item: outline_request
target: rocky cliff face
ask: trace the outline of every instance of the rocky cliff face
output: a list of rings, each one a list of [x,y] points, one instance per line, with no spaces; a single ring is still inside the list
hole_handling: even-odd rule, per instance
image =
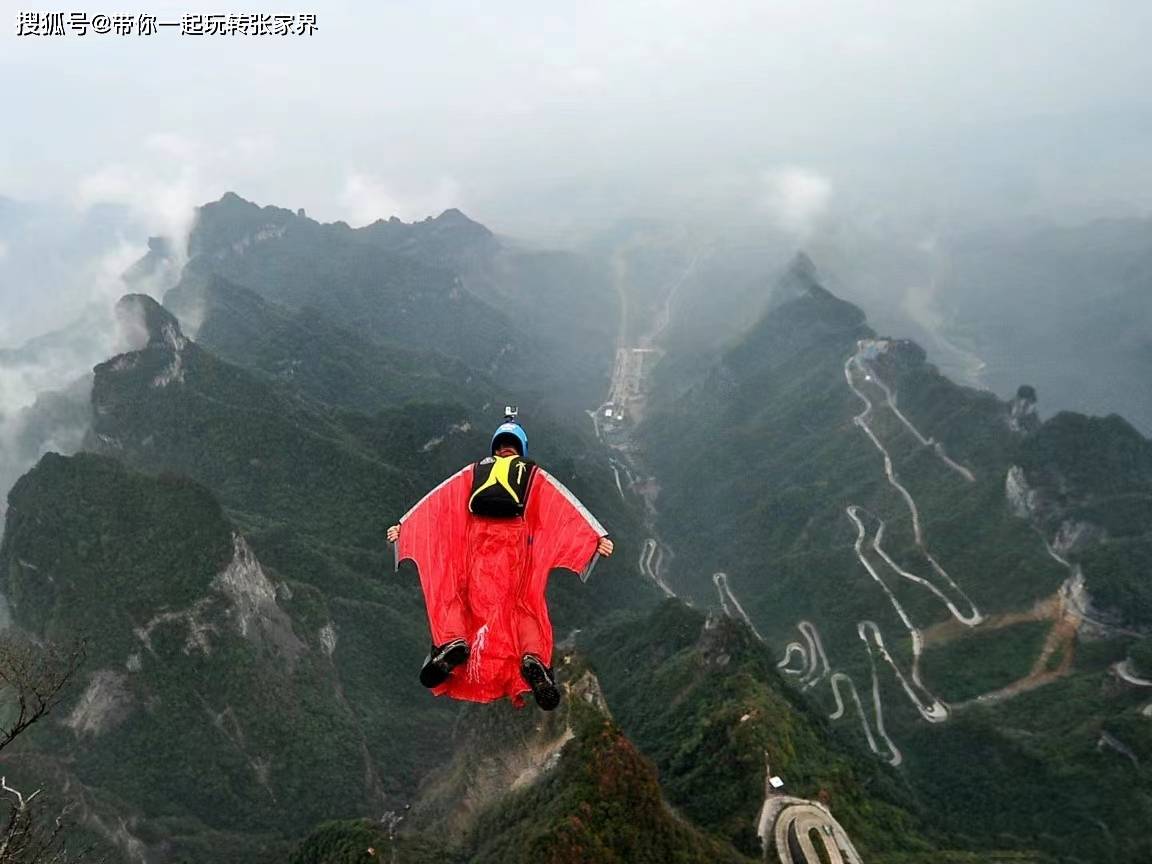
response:
[[[1146,632],[1152,629],[1152,593],[1138,573],[1152,562],[1152,443],[1119,417],[1091,418],[1062,412],[1036,428],[1022,443],[1018,461],[1008,476],[1008,493],[1013,506],[1027,515],[1045,537],[1053,552],[1082,574],[1090,599],[1091,617],[1109,625]]]
[[[1028,385],[1022,385],[1018,390],[1014,399],[1010,400],[1008,407],[1009,421],[1009,426],[1014,432],[1027,433],[1035,431],[1040,425],[1037,407],[1037,394],[1035,389]]]

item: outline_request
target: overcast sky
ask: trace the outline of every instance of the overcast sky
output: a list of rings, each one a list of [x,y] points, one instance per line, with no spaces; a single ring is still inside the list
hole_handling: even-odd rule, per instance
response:
[[[694,222],[718,233],[734,227],[774,233],[780,249],[805,246],[848,276],[875,315],[895,309],[932,328],[939,238],[975,227],[1149,213],[1152,206],[1152,3],[1147,0],[908,0],[707,0],[542,2],[538,0],[316,0],[312,7],[270,0],[253,7],[147,0],[130,8],[86,0],[0,0],[0,351],[84,317],[72,350],[0,365],[0,456],[18,430],[19,411],[44,390],[65,385],[109,353],[111,306],[126,288],[119,276],[142,253],[149,234],[187,235],[194,207],[231,190],[260,203],[305,209],[316,218],[362,225],[378,218],[421,219],[453,205],[503,233],[563,244],[630,215]],[[190,13],[316,13],[318,33],[302,37],[107,36],[17,37],[20,12],[149,13],[166,22]]]
[[[179,221],[182,210],[232,189],[259,202],[307,208],[312,215],[359,224],[392,213],[411,220],[457,205],[497,228],[514,232],[635,212],[766,212],[766,218],[802,225],[831,206],[884,212],[927,207],[971,218],[1023,211],[1144,212],[1152,201],[1152,3],[1038,0],[875,2],[732,0],[582,3],[328,0],[308,6],[262,4],[255,12],[316,12],[319,32],[306,38],[186,37],[169,30],[152,37],[15,37],[17,11],[62,8],[41,0],[1,0],[0,79],[6,82],[0,116],[0,196],[82,203],[110,199],[132,204],[154,222]],[[187,0],[134,6],[170,21],[187,12],[231,11]],[[70,0],[67,10],[118,13],[116,5]]]

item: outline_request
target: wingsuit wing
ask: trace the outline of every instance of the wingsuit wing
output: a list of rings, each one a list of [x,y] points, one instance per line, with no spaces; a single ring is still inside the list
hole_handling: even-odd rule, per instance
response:
[[[553,476],[538,467],[525,513],[530,546],[525,577],[519,600],[522,616],[519,626],[521,647],[539,655],[548,664],[552,663],[553,635],[545,598],[549,575],[553,570],[562,569],[574,572],[584,581],[588,579],[599,556],[596,551],[599,539],[607,535],[606,530],[569,490]]]
[[[464,583],[468,561],[468,532],[471,515],[468,508],[468,498],[471,490],[473,466],[467,465],[429,492],[400,519],[401,531],[395,547],[396,567],[402,560],[412,560],[417,567],[425,599],[433,642],[438,645],[466,635],[462,630],[459,588]]]
[[[583,581],[587,581],[598,558],[596,551],[599,539],[607,535],[607,531],[572,493],[557,479],[541,468],[537,468],[525,514],[532,545],[530,567],[543,570],[545,578],[552,569],[566,569],[578,574]]]

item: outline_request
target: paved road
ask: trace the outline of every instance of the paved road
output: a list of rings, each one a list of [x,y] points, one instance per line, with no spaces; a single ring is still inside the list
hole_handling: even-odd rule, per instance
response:
[[[970,469],[951,459],[947,454],[943,444],[923,435],[918,429],[898,408],[896,394],[883,380],[871,365],[858,353],[857,361],[861,369],[865,372],[867,379],[881,388],[885,395],[887,404],[892,412],[917,439],[923,446],[931,446],[938,457],[952,470],[969,482],[975,482],[975,476]],[[874,344],[872,340],[862,340],[861,347],[862,351],[868,344]]]
[[[774,849],[778,860],[784,864],[862,864],[860,856],[843,828],[824,805],[814,801],[778,794],[769,787],[760,815],[758,831],[764,850]]]
[[[607,400],[592,410],[587,411],[598,439],[607,445],[614,454],[610,461],[616,487],[622,500],[628,502],[621,476],[621,470],[627,476],[630,489],[644,497],[647,528],[655,534],[656,517],[650,483],[637,481],[632,469],[630,431],[642,419],[645,406],[646,375],[663,354],[653,345],[669,324],[677,295],[699,262],[700,252],[694,254],[680,275],[670,286],[664,302],[646,332],[637,337],[638,344],[629,346],[629,279],[627,263],[628,247],[623,247],[614,256],[614,273],[622,309],[613,372]],[[643,544],[639,559],[639,568],[642,574],[653,581],[668,598],[677,596],[663,578],[662,570],[666,549],[657,537],[649,537]]]
[[[1152,680],[1137,676],[1131,669],[1131,661],[1127,659],[1113,665],[1112,669],[1119,678],[1129,684],[1140,687],[1152,687]]]
[[[831,864],[861,864],[861,860],[845,831],[824,807],[812,802],[789,805],[777,818],[773,832],[776,850],[782,864],[822,864],[825,860]],[[822,853],[816,849],[817,845],[821,847]]]
[[[757,639],[763,643],[763,638],[738,600],[728,587],[727,574],[722,572],[713,573],[713,581],[719,594],[722,607],[724,611],[729,617],[733,617],[733,608],[738,617],[745,622]]]
[[[883,717],[883,705],[879,691],[879,683],[871,653],[868,654],[872,668],[872,698],[876,731],[874,735],[853,680],[844,672],[833,673],[829,681],[836,703],[836,709],[828,718],[834,720],[840,719],[844,715],[845,705],[840,690],[841,685],[848,688],[864,732],[870,750],[893,766],[899,766],[903,760],[902,753],[886,732]],[[878,738],[883,741],[883,748],[879,745]]]
[[[660,573],[660,569],[663,559],[663,549],[655,538],[647,538],[643,544],[639,561],[639,567],[643,575],[652,580],[662,590],[666,597],[677,597],[675,593],[663,580]]]
[[[858,634],[871,655],[874,648],[892,669],[905,692],[923,718],[931,722],[941,722],[948,718],[948,708],[930,692],[921,680],[920,665],[923,649],[923,638],[919,630],[912,622],[909,615],[865,555],[862,548],[866,534],[860,515],[864,510],[854,505],[847,508],[848,515],[858,529],[855,551],[859,561],[875,581],[879,584],[907,630],[911,639],[913,658],[910,676],[906,677],[887,649],[879,626],[874,621],[863,621],[858,624]],[[883,520],[878,520],[881,526],[878,530],[882,530]]]
[[[872,402],[863,391],[856,386],[852,372],[853,368],[860,368],[859,355],[853,355],[846,360],[844,367],[845,378],[849,387],[864,404],[864,410],[853,418],[853,422],[864,431],[883,458],[885,474],[889,483],[903,498],[911,516],[915,542],[937,576],[943,580],[968,609],[968,613],[961,613],[954,604],[946,599],[944,593],[938,586],[933,588],[933,593],[944,599],[951,613],[963,623],[972,626],[979,624],[983,617],[970,599],[932,555],[926,545],[918,507],[912,495],[899,481],[894,470],[893,461],[888,451],[867,422],[874,409]],[[898,567],[899,574],[921,585],[930,585],[923,577],[915,577]]]

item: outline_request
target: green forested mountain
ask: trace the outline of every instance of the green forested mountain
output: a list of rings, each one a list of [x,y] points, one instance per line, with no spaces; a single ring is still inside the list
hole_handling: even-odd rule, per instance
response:
[[[71,458],[49,456],[14,489],[2,556],[8,568],[5,588],[16,623],[33,633],[50,637],[83,636],[90,647],[80,689],[59,724],[45,725],[12,764],[24,778],[51,778],[80,800],[79,824],[120,846],[117,851],[137,860],[256,860],[281,847],[302,820],[318,821],[354,810],[378,812],[400,797],[433,753],[403,732],[407,725],[443,716],[446,706],[425,703],[401,714],[395,707],[411,693],[399,662],[419,663],[421,632],[413,603],[387,602],[399,592],[379,585],[375,597],[344,598],[266,568],[208,490],[170,474],[155,479],[132,473],[113,460],[86,454]],[[395,657],[394,663],[372,664],[372,656]]]
[[[605,683],[605,696],[623,730],[655,761],[670,800],[690,819],[725,838],[753,860],[759,856],[758,822],[765,794],[766,771],[783,778],[785,793],[826,803],[848,831],[864,860],[875,860],[892,851],[928,855],[941,849],[923,835],[923,823],[914,815],[915,801],[901,776],[868,758],[848,737],[838,734],[784,679],[775,666],[775,658],[741,621],[710,617],[670,599],[646,619],[610,621],[584,639],[591,663]]]
[[[96,367],[86,448],[99,456],[48,457],[15,488],[4,541],[5,591],[15,624],[39,636],[84,635],[91,646],[88,664],[63,724],[44,728],[14,761],[29,776],[51,776],[84,797],[79,820],[130,858],[153,860],[276,860],[293,837],[325,819],[372,816],[403,808],[422,775],[451,755],[428,730],[449,728],[457,706],[429,697],[415,680],[428,640],[422,600],[410,568],[394,574],[382,531],[433,484],[486,450],[490,427],[500,417],[495,384],[457,359],[368,340],[315,314],[270,304],[251,292],[213,277],[194,295],[186,281],[173,296],[173,309],[201,311],[200,330],[234,362],[226,362],[187,337],[174,315],[146,296],[126,296],[117,309],[131,350]],[[634,523],[612,488],[609,468],[556,420],[537,414],[531,423],[540,458],[610,524],[627,550]],[[599,610],[641,604],[650,592],[618,558],[599,567],[592,592],[573,579],[557,579],[552,593],[556,627],[571,629]]]
[[[802,261],[787,277],[805,287],[795,298],[770,309],[741,339],[693,374],[672,361],[660,367],[644,435],[652,471],[661,478],[661,528],[677,554],[671,583],[702,602],[720,602],[751,621],[803,689],[882,758],[899,766],[940,826],[1004,847],[1035,848],[1076,861],[1148,854],[1137,825],[1152,813],[1148,728],[1140,713],[1150,694],[1117,678],[1111,668],[1152,624],[1145,609],[1152,488],[1147,467],[1152,444],[1119,418],[1091,419],[1065,413],[1040,424],[1030,386],[1009,403],[947,381],[913,342],[877,337],[859,309],[830,295]]]
[[[314,310],[368,342],[441,353],[462,360],[470,370],[498,379],[517,392],[554,401],[561,398],[568,409],[593,401],[607,386],[617,314],[616,299],[607,272],[588,259],[560,251],[523,249],[498,240],[486,229],[454,210],[420,223],[378,222],[355,231],[343,223],[322,224],[283,208],[258,206],[231,193],[200,208],[188,246],[188,259],[178,291],[194,330],[202,311],[189,302],[215,275],[256,293],[266,300],[294,310]],[[148,257],[163,258],[164,250],[158,247]]]
[[[557,714],[538,716],[503,707],[496,711],[466,707],[453,738],[454,759],[428,775],[411,810],[389,832],[354,823],[324,826],[297,849],[298,862],[344,861],[340,848],[362,855],[364,845],[380,850],[385,861],[393,847],[421,862],[439,842],[438,860],[481,861],[759,861],[762,856],[758,822],[767,797],[777,794],[812,798],[830,807],[855,840],[858,852],[870,861],[976,860],[947,848],[945,837],[928,835],[905,780],[834,731],[778,674],[773,657],[740,621],[708,616],[671,599],[650,613],[613,615],[562,649],[561,677],[569,697]],[[780,792],[767,787],[768,769],[786,779]]]
[[[179,319],[197,322],[196,341],[222,359],[255,369],[320,402],[350,410],[376,410],[407,401],[455,401],[478,407],[497,389],[491,380],[470,369],[465,363],[437,350],[419,350],[367,338],[358,330],[339,325],[322,310],[314,307],[289,308],[266,301],[258,294],[215,275],[189,276],[165,295],[164,303]]]

